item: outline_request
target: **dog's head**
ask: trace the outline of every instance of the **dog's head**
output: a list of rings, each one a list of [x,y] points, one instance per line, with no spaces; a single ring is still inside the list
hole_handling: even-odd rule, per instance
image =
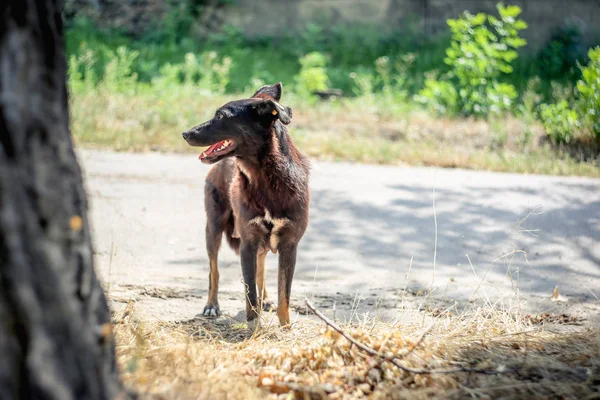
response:
[[[256,156],[272,134],[274,124],[278,122],[288,125],[291,121],[292,109],[279,104],[282,92],[281,82],[277,84],[260,88],[251,98],[233,101],[226,104],[219,108],[212,119],[193,128],[183,133],[183,137],[190,146],[209,146],[199,157],[202,162],[211,164],[227,157],[236,156],[244,158]]]

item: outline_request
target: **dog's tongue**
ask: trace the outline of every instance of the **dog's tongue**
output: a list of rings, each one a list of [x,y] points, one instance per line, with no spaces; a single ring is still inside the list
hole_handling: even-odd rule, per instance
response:
[[[207,150],[203,151],[201,155],[199,157],[200,160],[202,160],[209,156],[209,155],[222,145],[224,141],[220,141],[210,146]]]

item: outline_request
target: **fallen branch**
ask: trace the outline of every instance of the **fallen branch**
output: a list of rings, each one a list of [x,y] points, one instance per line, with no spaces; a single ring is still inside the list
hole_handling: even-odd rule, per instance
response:
[[[493,375],[501,373],[501,370],[475,369],[462,367],[450,369],[421,369],[408,367],[400,363],[398,356],[391,356],[381,353],[358,341],[348,334],[343,331],[338,325],[327,317],[320,311],[306,298],[305,299],[306,305],[312,312],[329,326],[345,338],[351,343],[361,350],[371,355],[388,361],[403,371],[414,374],[448,374],[465,372],[468,373],[475,373]]]

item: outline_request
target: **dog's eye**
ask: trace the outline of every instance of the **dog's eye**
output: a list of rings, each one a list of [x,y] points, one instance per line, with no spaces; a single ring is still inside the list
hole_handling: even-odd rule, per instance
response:
[[[219,112],[217,114],[216,112],[215,119],[218,120],[223,119],[224,117],[223,113]]]

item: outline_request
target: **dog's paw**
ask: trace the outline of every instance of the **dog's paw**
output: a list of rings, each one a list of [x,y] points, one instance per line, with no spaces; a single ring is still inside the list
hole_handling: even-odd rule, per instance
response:
[[[203,317],[214,318],[218,317],[220,314],[220,312],[218,304],[217,305],[211,304],[207,304],[204,309],[202,315]]]
[[[247,321],[248,330],[249,329],[251,331],[255,331],[261,329],[261,324],[260,319],[257,318],[249,321]]]
[[[277,309],[277,305],[271,301],[269,300],[265,300],[264,302],[263,300],[262,307],[263,311],[267,312],[274,311]]]

